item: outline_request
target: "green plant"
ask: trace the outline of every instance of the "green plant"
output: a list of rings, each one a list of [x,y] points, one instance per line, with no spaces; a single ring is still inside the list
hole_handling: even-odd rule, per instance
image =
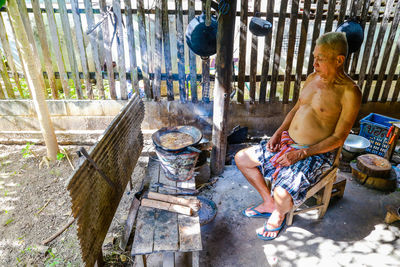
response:
[[[21,152],[23,153],[23,158],[26,158],[30,156],[30,155],[34,155],[34,154],[31,149],[31,146],[35,145],[34,144],[27,142],[25,147],[23,148]]]
[[[58,152],[57,155],[57,160],[60,161],[65,158],[66,155],[64,153]]]
[[[4,225],[6,226],[14,221],[15,220],[11,218],[7,220]]]
[[[45,262],[45,266],[55,266],[59,264],[62,264],[63,263],[62,259],[58,257],[53,253],[51,248],[50,248],[46,251],[48,252],[50,256]]]

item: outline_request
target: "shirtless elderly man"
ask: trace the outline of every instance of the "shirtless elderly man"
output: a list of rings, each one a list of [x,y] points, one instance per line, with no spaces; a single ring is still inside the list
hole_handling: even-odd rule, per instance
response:
[[[237,166],[252,186],[256,189],[263,199],[262,203],[244,210],[243,214],[248,217],[264,217],[268,219],[261,232],[256,233],[258,237],[264,240],[271,240],[276,238],[285,223],[285,215],[292,208],[293,204],[298,205],[302,203],[309,187],[317,182],[315,178],[327,167],[332,166],[334,154],[330,151],[342,146],[354,123],[360,107],[361,99],[360,89],[344,71],[344,64],[347,53],[347,42],[344,34],[332,32],[325,34],[318,38],[314,52],[314,72],[309,75],[300,94],[299,100],[285,118],[282,124],[268,142],[262,141],[260,145],[241,150],[236,154],[235,159]],[[265,179],[271,182],[272,187],[268,188]]]

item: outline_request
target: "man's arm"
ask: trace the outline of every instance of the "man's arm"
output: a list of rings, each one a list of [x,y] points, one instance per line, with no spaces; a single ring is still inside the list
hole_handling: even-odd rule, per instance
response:
[[[299,100],[291,110],[286,116],[282,124],[281,125],[275,132],[268,142],[266,146],[268,150],[272,152],[276,152],[280,149],[280,145],[281,135],[283,131],[288,130],[292,120],[294,116],[299,108]]]
[[[345,91],[342,98],[342,110],[340,116],[336,125],[334,133],[330,136],[316,144],[309,147],[301,150],[305,157],[328,152],[343,145],[357,117],[360,108],[361,102],[361,92],[356,84],[354,88]]]
[[[277,163],[283,166],[289,166],[300,160],[313,155],[324,153],[331,151],[336,148],[342,146],[348,135],[357,117],[361,103],[361,92],[358,87],[355,85],[353,86],[357,87],[350,90],[346,90],[342,98],[341,105],[342,103],[342,110],[334,131],[332,135],[323,140],[318,143],[303,149],[298,150],[289,152],[283,155],[277,159]]]

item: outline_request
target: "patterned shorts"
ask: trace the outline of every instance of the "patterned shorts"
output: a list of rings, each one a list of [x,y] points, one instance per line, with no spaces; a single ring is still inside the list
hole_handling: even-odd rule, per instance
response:
[[[273,197],[273,191],[276,186],[279,186],[283,188],[292,196],[294,205],[297,206],[304,202],[308,189],[318,181],[317,177],[333,165],[335,153],[331,152],[310,156],[287,167],[282,167],[275,181],[272,176],[276,168],[271,164],[270,160],[277,152],[269,152],[266,147],[267,141],[263,139],[256,148],[256,154],[261,164],[258,168],[266,180],[270,181],[272,186],[271,190],[271,194]]]

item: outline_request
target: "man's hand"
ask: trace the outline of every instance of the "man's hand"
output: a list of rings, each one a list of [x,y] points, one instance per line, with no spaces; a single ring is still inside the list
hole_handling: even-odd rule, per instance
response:
[[[282,166],[286,167],[291,165],[295,163],[300,160],[304,159],[306,156],[306,155],[305,151],[301,149],[301,150],[290,151],[290,152],[285,153],[279,157],[276,161],[276,163],[280,164]]]
[[[266,146],[267,150],[271,152],[278,152],[280,148],[281,134],[274,134],[269,140]]]

